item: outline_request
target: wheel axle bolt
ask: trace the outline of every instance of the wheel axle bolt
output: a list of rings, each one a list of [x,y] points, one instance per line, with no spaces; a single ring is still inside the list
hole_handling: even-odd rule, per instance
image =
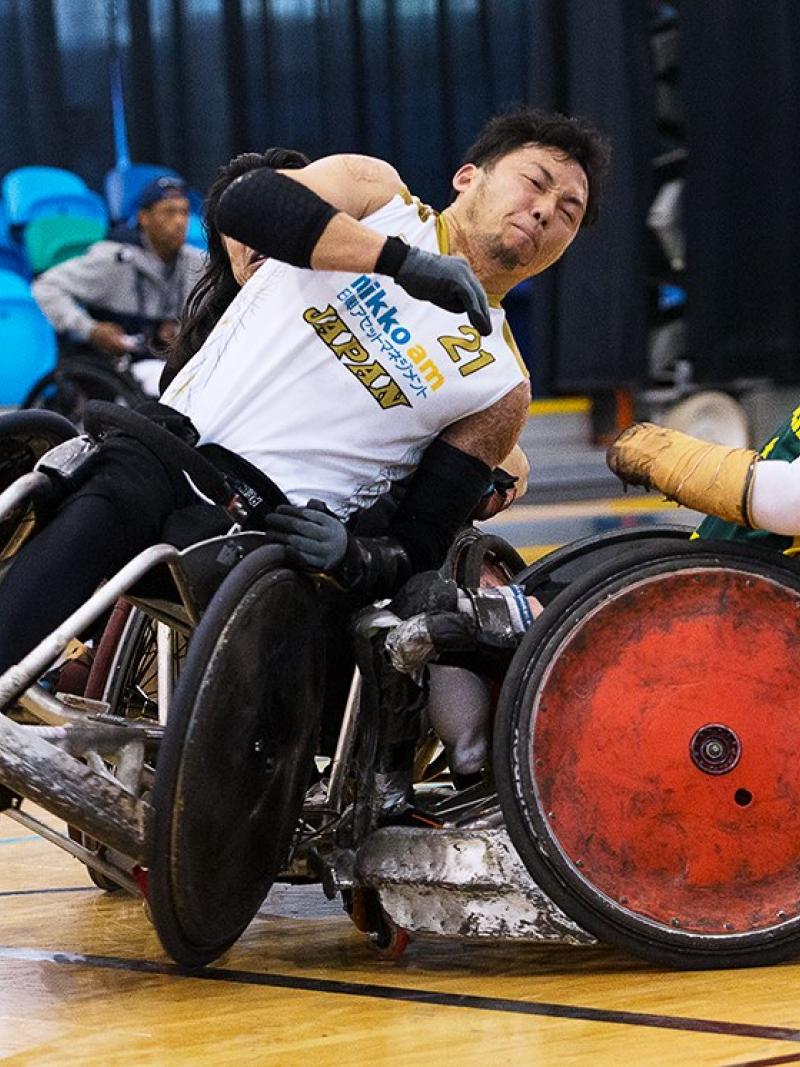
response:
[[[707,774],[720,775],[732,770],[738,763],[741,755],[741,743],[737,734],[728,726],[718,723],[711,723],[698,728],[690,742],[690,757],[697,768]]]

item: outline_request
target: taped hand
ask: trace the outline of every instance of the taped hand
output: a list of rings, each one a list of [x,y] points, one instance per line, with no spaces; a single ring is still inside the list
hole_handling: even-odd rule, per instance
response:
[[[323,572],[330,572],[343,560],[349,541],[348,531],[340,520],[328,511],[324,503],[317,500],[309,500],[307,506],[279,505],[264,521],[263,527],[274,543],[286,546],[288,562],[306,569]]]

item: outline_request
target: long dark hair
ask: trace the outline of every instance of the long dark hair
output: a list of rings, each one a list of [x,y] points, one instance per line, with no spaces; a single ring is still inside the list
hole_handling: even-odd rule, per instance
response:
[[[162,392],[182,368],[201,347],[228,306],[239,291],[239,286],[234,277],[221,235],[215,223],[217,209],[221,196],[233,180],[249,171],[260,168],[287,169],[300,169],[310,162],[308,157],[296,150],[272,147],[261,153],[242,153],[220,168],[208,191],[203,210],[203,222],[208,244],[208,266],[190,293],[182,313],[177,334],[169,349],[165,367],[159,383]]]

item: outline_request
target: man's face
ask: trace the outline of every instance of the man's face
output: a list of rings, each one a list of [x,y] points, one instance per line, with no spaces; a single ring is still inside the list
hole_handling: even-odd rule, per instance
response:
[[[558,149],[532,144],[515,150],[487,167],[479,168],[469,164],[461,168],[454,177],[453,185],[460,195],[457,201],[469,225],[470,237],[480,243],[482,252],[502,271],[528,277],[543,271],[560,257],[575,237],[585,214],[588,197],[588,181],[581,166]]]
[[[240,287],[254,274],[265,261],[266,257],[244,244],[228,236],[222,235],[223,242],[235,280]]]
[[[185,197],[171,194],[139,212],[138,218],[140,226],[158,254],[165,259],[175,256],[185,242],[190,210],[189,200]]]

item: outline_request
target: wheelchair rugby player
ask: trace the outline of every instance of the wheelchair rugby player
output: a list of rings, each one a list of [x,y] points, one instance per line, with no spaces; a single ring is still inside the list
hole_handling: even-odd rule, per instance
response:
[[[320,630],[314,582],[294,567],[326,575],[356,603],[392,594],[412,572],[440,562],[455,533],[485,493],[493,468],[511,451],[528,408],[529,386],[499,307],[488,306],[483,285],[496,296],[555,261],[596,213],[597,185],[607,155],[602,139],[582,123],[525,109],[492,120],[455,176],[456,200],[438,217],[408,194],[391,166],[359,157],[331,157],[289,174],[260,170],[238,179],[221,199],[219,228],[266,261],[243,288],[197,355],[178,374],[148,418],[97,403],[86,417],[93,442],[67,440],[55,456],[30,454],[36,469],[2,494],[3,515],[16,525],[24,512],[25,537],[11,530],[0,600],[0,696],[6,709],[17,699],[44,727],[2,722],[4,804],[15,804],[12,794],[40,799],[86,834],[132,860],[130,882],[146,890],[162,941],[177,958],[206,962],[234,940],[262,900],[285,854],[305,794],[323,684],[311,654]],[[121,593],[150,603],[153,614],[193,634],[166,725],[112,722],[76,704],[70,712],[31,686],[73,637],[105,612]],[[408,482],[402,499],[381,537],[358,537],[341,520],[400,478]],[[242,745],[229,719],[212,711],[236,706]],[[154,779],[145,755],[157,743],[160,755]],[[165,596],[164,565],[181,598]],[[236,780],[254,784],[232,795]]]

